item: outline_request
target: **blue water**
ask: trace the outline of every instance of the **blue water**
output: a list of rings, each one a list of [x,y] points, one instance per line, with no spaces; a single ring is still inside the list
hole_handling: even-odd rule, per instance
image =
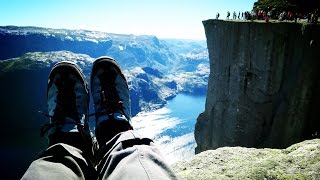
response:
[[[185,134],[192,133],[194,132],[194,129],[197,117],[205,110],[205,103],[206,97],[205,95],[201,96],[195,96],[184,94],[178,94],[174,99],[170,100],[166,106],[165,107],[172,111],[168,114],[169,117],[173,117],[181,119],[181,123],[174,127],[166,130],[159,136],[166,135],[173,137],[181,136]]]

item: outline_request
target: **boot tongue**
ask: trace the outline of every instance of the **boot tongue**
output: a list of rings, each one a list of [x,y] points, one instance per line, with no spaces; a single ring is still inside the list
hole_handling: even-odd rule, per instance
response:
[[[113,120],[121,121],[125,121],[130,122],[127,119],[122,113],[118,112],[113,112],[115,113],[107,113],[103,114],[96,118],[96,125],[99,125],[101,122]]]

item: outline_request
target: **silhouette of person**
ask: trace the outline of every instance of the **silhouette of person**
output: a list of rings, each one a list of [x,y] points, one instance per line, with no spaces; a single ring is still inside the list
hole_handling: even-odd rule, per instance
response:
[[[312,23],[317,23],[318,21],[319,16],[319,12],[318,11],[320,10],[316,9],[313,14],[312,17]]]
[[[45,134],[49,140],[49,146],[39,158],[32,162],[22,178],[23,179],[140,179],[176,179],[176,176],[164,160],[159,151],[151,139],[140,135],[134,130],[131,124],[130,99],[128,85],[125,77],[116,61],[109,57],[100,57],[93,64],[90,81],[90,87],[93,99],[95,112],[94,114],[96,121],[95,130],[96,138],[91,135],[88,122],[89,112],[89,93],[84,74],[78,65],[72,62],[64,61],[55,64],[49,75],[47,93],[48,116],[50,119],[50,123],[42,128],[42,134]]]

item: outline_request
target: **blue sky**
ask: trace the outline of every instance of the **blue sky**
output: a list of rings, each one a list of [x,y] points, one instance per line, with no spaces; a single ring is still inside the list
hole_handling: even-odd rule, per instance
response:
[[[0,5],[0,25],[35,26],[57,28],[98,30],[111,33],[126,34],[134,34],[139,35],[143,34],[154,35],[161,38],[205,39],[204,30],[202,24],[203,20],[215,18],[216,13],[220,12],[221,18],[225,18],[227,12],[251,10],[255,0],[169,0],[1,0]]]

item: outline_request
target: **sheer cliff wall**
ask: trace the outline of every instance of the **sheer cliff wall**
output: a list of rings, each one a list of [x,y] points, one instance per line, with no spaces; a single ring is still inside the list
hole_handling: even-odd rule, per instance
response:
[[[318,112],[320,112],[320,26],[311,24],[305,25],[298,23],[284,23],[239,22],[233,21],[208,20],[203,22],[206,34],[210,63],[210,72],[205,111],[198,117],[195,129],[195,137],[197,144],[196,153],[210,149],[214,149],[224,146],[269,147],[282,148],[305,139],[319,137],[320,131],[320,124]]]

